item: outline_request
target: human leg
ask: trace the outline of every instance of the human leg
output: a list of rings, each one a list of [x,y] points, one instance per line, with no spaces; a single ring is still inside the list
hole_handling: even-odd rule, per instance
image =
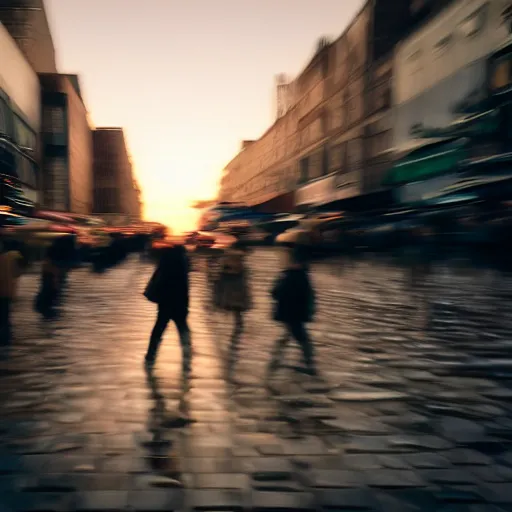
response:
[[[302,351],[304,361],[306,365],[309,372],[316,375],[316,370],[314,358],[314,352],[313,345],[310,338],[304,323],[293,323],[288,326],[290,333],[298,343]]]
[[[151,363],[156,359],[156,355],[161,342],[162,336],[169,322],[170,317],[163,308],[159,307],[157,318],[151,334],[150,341],[146,355],[146,362]]]
[[[176,319],[175,322],[177,330],[179,335],[180,343],[182,350],[182,362],[184,370],[189,370],[191,365],[192,351],[190,331],[186,317],[184,318]]]

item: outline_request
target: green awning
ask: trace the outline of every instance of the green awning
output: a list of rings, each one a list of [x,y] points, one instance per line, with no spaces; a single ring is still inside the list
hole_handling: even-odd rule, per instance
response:
[[[385,181],[385,185],[396,185],[423,180],[453,171],[456,169],[460,161],[466,157],[466,151],[463,145],[458,143],[446,143],[448,144],[435,145],[435,147],[428,147],[415,151],[397,162],[387,175]]]
[[[458,194],[480,187],[484,186],[512,180],[512,174],[508,173],[508,174],[485,176],[472,176],[461,179],[453,185],[446,187],[437,193],[433,194],[426,199],[430,200],[434,200],[454,194]]]
[[[453,121],[447,128],[447,133],[450,134],[462,136],[478,136],[493,135],[499,131],[499,113],[497,109],[491,109],[486,111],[470,115],[462,116]]]

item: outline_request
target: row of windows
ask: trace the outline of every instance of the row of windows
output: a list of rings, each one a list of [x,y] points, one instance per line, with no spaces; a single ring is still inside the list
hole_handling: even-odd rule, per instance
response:
[[[34,130],[32,130],[24,120],[13,111],[9,99],[0,95],[0,134],[8,136],[20,147],[29,149],[33,152],[35,152],[37,147],[37,135]]]

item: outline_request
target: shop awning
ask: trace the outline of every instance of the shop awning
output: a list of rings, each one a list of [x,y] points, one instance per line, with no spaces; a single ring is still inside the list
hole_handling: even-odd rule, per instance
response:
[[[423,180],[439,175],[453,171],[456,169],[460,161],[466,157],[466,150],[463,143],[459,141],[449,141],[447,142],[442,142],[427,146],[412,152],[408,155],[398,161],[389,172],[384,181],[385,185],[396,185]]]
[[[508,152],[489,156],[483,157],[474,158],[465,160],[460,163],[460,168],[467,170],[472,169],[473,171],[477,168],[491,166],[495,169],[496,166],[501,166],[505,168],[512,166],[512,152]]]
[[[499,174],[501,175],[481,176],[473,176],[464,178],[452,185],[444,188],[437,193],[433,194],[426,198],[428,200],[436,200],[443,197],[452,196],[450,195],[465,193],[476,188],[480,187],[504,182],[512,180],[512,174]]]
[[[478,136],[491,135],[497,133],[499,130],[499,113],[497,109],[491,109],[483,112],[462,116],[453,121],[447,128],[447,132],[454,135],[465,136]]]

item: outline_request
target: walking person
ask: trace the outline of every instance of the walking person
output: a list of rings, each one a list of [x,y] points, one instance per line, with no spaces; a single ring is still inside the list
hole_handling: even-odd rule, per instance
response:
[[[306,253],[300,245],[290,251],[290,261],[283,273],[277,279],[271,293],[275,303],[274,320],[283,323],[286,331],[283,337],[277,341],[274,347],[268,371],[268,378],[280,367],[283,352],[291,338],[295,339],[301,349],[305,365],[305,372],[313,377],[318,375],[314,358],[314,348],[305,324],[313,320],[315,309],[315,294],[309,278]]]
[[[190,332],[187,321],[189,306],[189,263],[185,247],[179,245],[163,249],[157,268],[147,286],[144,294],[148,300],[158,305],[158,312],[156,321],[152,331],[149,344],[145,358],[145,363],[148,370],[153,367],[163,335],[170,321],[174,322],[178,331],[182,350],[182,366],[184,372],[188,372],[190,368],[192,353],[190,337]]]
[[[244,315],[252,306],[252,299],[250,291],[249,272],[246,263],[247,248],[242,242],[237,241],[225,251],[219,262],[219,273],[216,281],[214,285],[215,305],[222,310],[233,313],[234,321],[234,326],[229,347],[228,360],[228,371],[232,372],[237,358],[238,348],[244,327]]]
[[[17,291],[17,281],[21,274],[21,263],[22,257],[20,253],[9,246],[8,242],[0,240],[0,347],[6,347],[10,345],[12,336],[11,327],[11,307]]]
[[[42,266],[40,288],[35,300],[35,309],[46,319],[51,319],[57,317],[57,306],[59,302],[64,281],[63,274],[66,271],[61,268],[60,264],[62,257],[61,250],[61,244],[55,241],[47,250]]]

